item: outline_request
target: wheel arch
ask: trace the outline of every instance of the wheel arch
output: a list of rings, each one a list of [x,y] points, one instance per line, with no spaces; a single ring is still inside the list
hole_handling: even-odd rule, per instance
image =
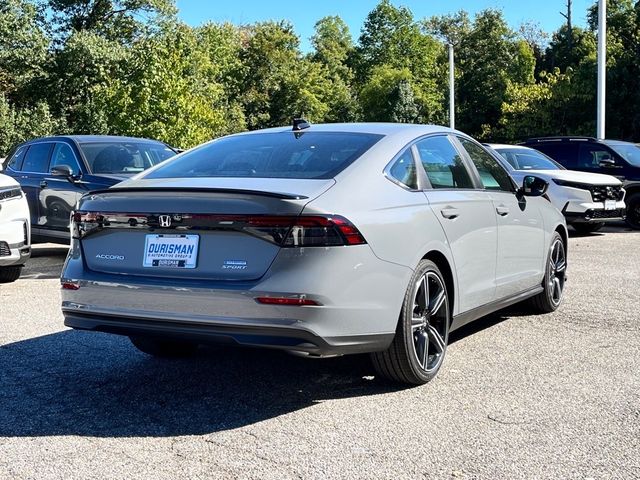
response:
[[[566,227],[563,225],[558,225],[555,229],[555,231],[559,233],[562,238],[564,244],[565,250],[565,255],[567,254],[568,250],[568,233]]]
[[[435,263],[443,275],[449,299],[449,308],[451,313],[451,317],[453,318],[456,292],[453,270],[446,256],[441,252],[437,250],[431,250],[423,256],[423,260],[429,260]]]

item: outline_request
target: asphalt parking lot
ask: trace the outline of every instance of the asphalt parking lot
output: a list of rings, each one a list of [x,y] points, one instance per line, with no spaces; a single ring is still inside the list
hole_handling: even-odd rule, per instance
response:
[[[593,235],[571,237],[569,247],[569,277],[564,304],[553,315],[529,316],[515,308],[503,314],[487,317],[454,334],[443,368],[434,382],[419,388],[402,388],[377,380],[365,356],[310,360],[277,352],[207,347],[191,359],[175,361],[156,360],[138,352],[122,337],[66,330],[59,309],[59,274],[67,249],[52,245],[35,246],[34,255],[18,282],[0,287],[0,478],[167,478],[570,478],[640,478],[640,232],[629,231],[621,223]]]

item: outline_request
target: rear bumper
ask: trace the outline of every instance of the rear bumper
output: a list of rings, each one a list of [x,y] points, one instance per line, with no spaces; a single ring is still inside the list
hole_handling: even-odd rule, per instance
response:
[[[265,275],[259,280],[230,282],[195,279],[163,278],[95,272],[85,266],[78,241],[74,241],[63,270],[62,281],[75,283],[77,289],[62,289],[62,308],[66,325],[73,328],[102,331],[126,335],[139,334],[171,336],[188,336],[190,340],[205,343],[228,343],[288,349],[322,355],[377,351],[387,348],[394,336],[405,292],[412,273],[412,269],[378,259],[367,245],[330,248],[282,249]],[[306,306],[265,305],[255,299],[266,296],[301,296],[319,304]]]
[[[380,334],[334,337],[321,337],[304,329],[288,327],[273,327],[242,325],[227,325],[212,323],[183,322],[158,318],[129,317],[69,311],[63,309],[65,325],[74,329],[97,331],[122,335],[143,335],[193,341],[197,343],[273,348],[296,351],[318,356],[351,354],[383,350],[387,348],[393,339],[393,334]]]

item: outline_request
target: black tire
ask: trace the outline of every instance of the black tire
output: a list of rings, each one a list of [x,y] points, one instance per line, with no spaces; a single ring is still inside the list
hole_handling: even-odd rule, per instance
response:
[[[634,229],[640,229],[640,192],[636,192],[638,193],[634,193],[627,198],[625,198],[626,208],[626,221],[629,226]]]
[[[555,311],[560,305],[563,298],[564,286],[566,278],[566,268],[567,264],[566,255],[566,246],[562,238],[558,232],[554,232],[552,238],[548,255],[543,283],[543,291],[530,299],[530,306],[538,313],[549,313]]]
[[[129,336],[130,340],[135,347],[144,353],[154,356],[164,358],[178,358],[187,357],[193,355],[199,347],[197,343],[185,341],[143,336]]]
[[[590,233],[600,230],[604,226],[604,222],[596,222],[592,223],[577,223],[571,224],[574,229],[579,233],[583,234]]]
[[[415,271],[406,292],[394,339],[387,351],[371,353],[372,362],[378,374],[387,379],[397,382],[415,385],[422,385],[433,379],[437,375],[445,356],[451,319],[446,281],[435,263],[428,260],[422,260]]]
[[[10,283],[15,281],[19,278],[21,274],[22,266],[16,266],[0,267],[0,283]]]

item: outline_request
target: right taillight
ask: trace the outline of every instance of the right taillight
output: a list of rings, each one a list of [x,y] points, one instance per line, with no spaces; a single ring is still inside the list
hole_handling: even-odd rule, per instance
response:
[[[287,216],[250,216],[246,218],[246,225],[243,230],[279,245],[284,248],[341,246],[366,244],[366,240],[359,231],[350,221],[343,217],[335,215],[328,216],[320,215],[305,215],[297,217]]]

